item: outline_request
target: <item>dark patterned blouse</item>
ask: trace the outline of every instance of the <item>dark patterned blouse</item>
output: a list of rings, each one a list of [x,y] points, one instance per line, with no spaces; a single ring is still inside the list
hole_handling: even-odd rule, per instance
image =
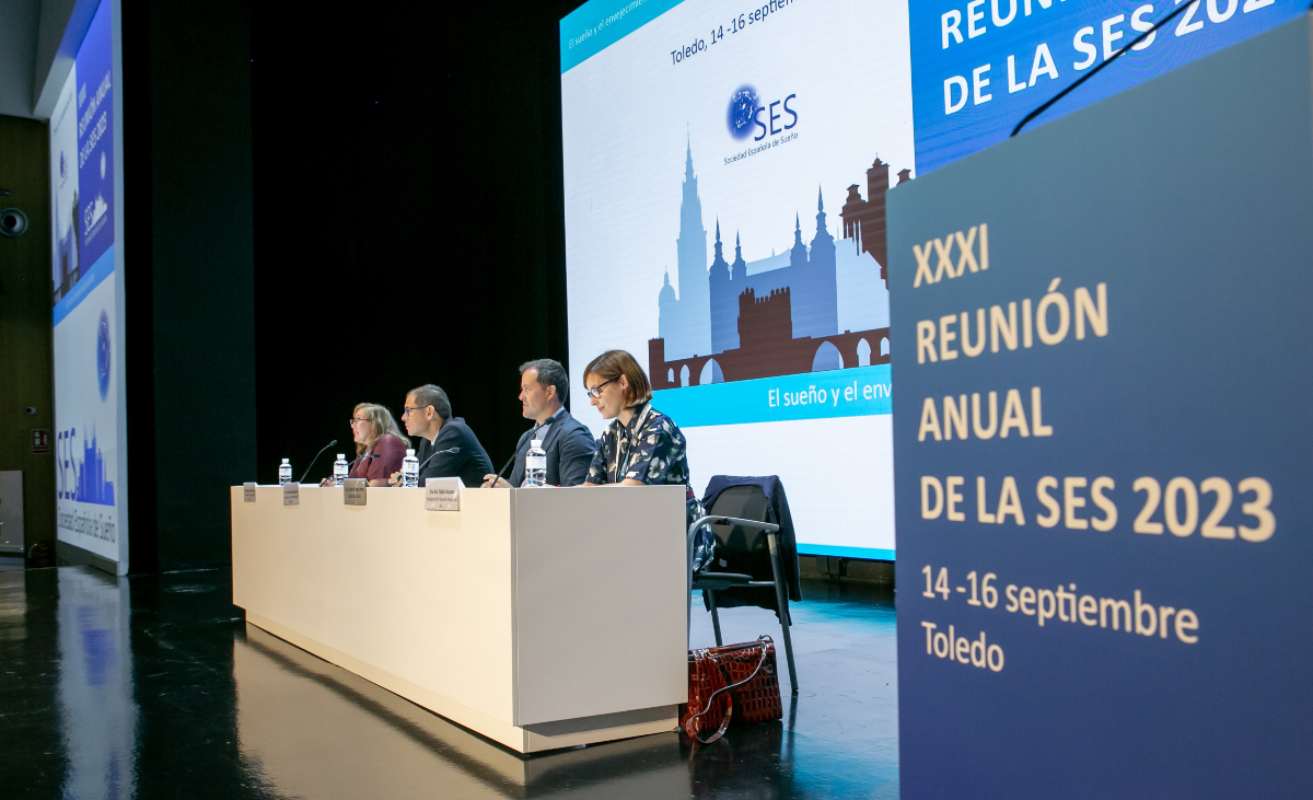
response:
[[[683,485],[686,489],[686,526],[707,513],[690,487],[685,438],[672,419],[651,407],[650,401],[634,408],[629,425],[625,425],[617,418],[604,430],[598,441],[598,448],[589,467],[588,482],[595,484],[619,483],[626,479],[633,479],[648,485]],[[710,559],[714,535],[704,525],[698,534],[693,563],[699,567]]]

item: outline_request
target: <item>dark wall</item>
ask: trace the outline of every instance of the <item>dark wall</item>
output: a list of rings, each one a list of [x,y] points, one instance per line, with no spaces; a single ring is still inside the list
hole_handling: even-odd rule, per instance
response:
[[[26,549],[40,543],[49,555],[54,549],[53,395],[51,301],[48,126],[41,122],[0,115],[0,188],[11,190],[12,196],[0,197],[0,208],[17,207],[27,214],[31,226],[21,238],[0,238],[0,470],[22,470],[24,485],[24,529]],[[51,432],[51,451],[33,454],[30,442],[33,428]],[[35,408],[35,415],[26,414],[27,407]]]
[[[280,457],[290,457],[298,474],[322,443],[338,438],[337,452],[351,452],[347,421],[354,403],[369,400],[399,411],[406,389],[431,381],[447,389],[456,415],[465,417],[499,466],[527,424],[519,417],[517,365],[534,357],[566,358],[557,37],[558,10],[550,6],[509,14],[502,8],[400,12],[307,19],[273,4],[261,4],[254,16],[253,116],[255,137],[257,293],[256,318],[259,422],[258,477],[272,482]],[[321,477],[330,467],[331,452],[314,470]]]
[[[407,389],[429,381],[442,385],[500,466],[522,431],[516,366],[532,357],[566,358],[557,22],[577,2],[507,13],[501,8],[310,14],[278,4],[195,5],[126,3],[123,17],[130,492],[132,563],[134,572],[222,563],[230,558],[227,486],[247,480],[274,482],[279,459],[289,456],[299,474],[322,444],[337,437],[337,452],[352,452],[347,421],[354,403],[371,399],[398,411]],[[312,479],[328,472],[332,453],[317,463]]]
[[[124,3],[125,278],[127,285],[129,520],[132,570],[175,569],[229,560],[228,486],[249,479],[254,471],[256,417],[253,302],[253,209],[250,101],[250,15],[244,4]]]

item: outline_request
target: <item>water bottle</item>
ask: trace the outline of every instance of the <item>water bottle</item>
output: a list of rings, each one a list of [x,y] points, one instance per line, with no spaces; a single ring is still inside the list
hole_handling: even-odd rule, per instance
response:
[[[334,485],[339,487],[343,486],[349,473],[349,466],[343,454],[338,454],[333,466],[333,477]]]
[[[402,487],[416,487],[418,484],[418,474],[419,464],[414,449],[407,449],[402,468]]]
[[[526,488],[533,487],[542,487],[546,485],[546,454],[543,448],[543,440],[535,439],[530,442],[530,447],[526,454],[525,477],[522,486]]]
[[[292,482],[292,467],[289,458],[283,458],[279,467],[279,485],[284,486]]]

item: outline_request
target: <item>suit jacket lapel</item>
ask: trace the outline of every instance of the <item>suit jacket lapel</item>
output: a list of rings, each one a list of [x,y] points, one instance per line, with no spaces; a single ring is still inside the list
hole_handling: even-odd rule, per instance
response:
[[[542,448],[546,451],[550,450],[552,444],[559,435],[570,419],[569,411],[563,411],[552,423],[548,431]]]

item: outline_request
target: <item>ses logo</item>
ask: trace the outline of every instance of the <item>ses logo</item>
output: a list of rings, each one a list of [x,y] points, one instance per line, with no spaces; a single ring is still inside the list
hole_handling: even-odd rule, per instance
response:
[[[727,111],[727,126],[730,134],[734,139],[760,141],[769,135],[773,136],[796,127],[799,118],[796,109],[796,92],[763,105],[755,88],[745,84],[736,89],[730,99]]]

